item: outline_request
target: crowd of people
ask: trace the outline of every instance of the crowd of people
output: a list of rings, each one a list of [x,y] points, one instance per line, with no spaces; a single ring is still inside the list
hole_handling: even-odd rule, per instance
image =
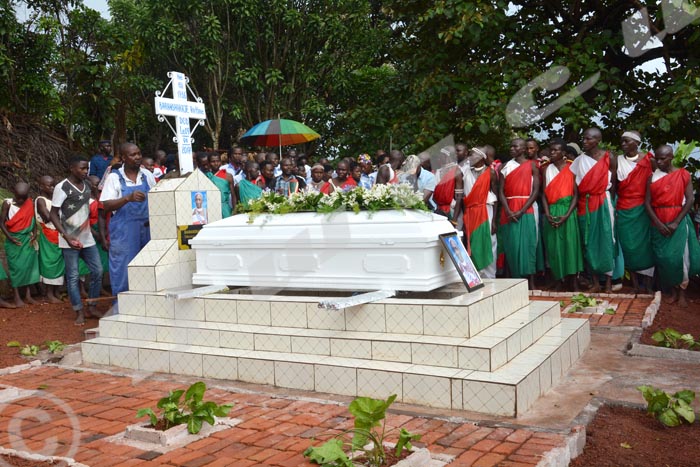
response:
[[[311,165],[308,157],[291,149],[282,156],[275,152],[248,153],[236,146],[223,155],[216,151],[194,153],[195,169],[203,172],[221,192],[222,217],[228,217],[267,190],[285,196],[304,190],[328,194],[381,184],[410,183],[431,210],[450,219],[463,236],[464,245],[483,278],[508,277],[527,278],[532,289],[536,274],[548,270],[558,286],[575,290],[586,284],[591,291],[612,290],[614,279],[621,279],[626,268],[637,291],[659,288],[669,294],[668,299],[687,307],[684,291],[693,275],[700,273],[700,244],[689,214],[695,199],[689,172],[672,164],[673,149],[665,144],[652,152],[640,152],[641,135],[635,131],[624,132],[620,140],[623,154],[615,155],[601,148],[601,131],[592,127],[583,133],[582,146],[556,139],[541,150],[536,140],[515,138],[510,145],[510,159],[501,164],[492,145],[470,147],[460,143],[434,154],[405,155],[397,150],[338,160],[334,167],[323,157]],[[107,272],[113,297],[128,288],[127,265],[149,240],[148,192],[160,179],[180,176],[176,158],[158,150],[153,157],[144,157],[136,144],[124,143],[113,157],[110,141],[101,141],[98,153],[89,160],[78,156],[69,161],[69,176],[58,183],[48,175],[37,179],[37,198],[32,200],[28,183],[18,183],[13,189],[13,198],[4,201],[0,213],[0,228],[6,237],[5,246],[9,275],[0,266],[0,280],[10,278],[15,301],[0,300],[0,307],[23,306],[26,301],[33,302],[31,287],[40,282],[48,301],[59,302],[59,290],[64,284],[79,325],[96,312],[95,304]],[[88,279],[86,291],[80,280]],[[87,297],[85,308],[81,295]]]

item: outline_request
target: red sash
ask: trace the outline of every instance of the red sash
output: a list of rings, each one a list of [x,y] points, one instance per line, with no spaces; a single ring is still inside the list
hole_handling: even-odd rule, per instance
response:
[[[579,197],[577,211],[579,215],[586,215],[587,212],[595,212],[602,206],[605,201],[608,182],[608,176],[610,161],[609,152],[606,152],[604,156],[593,166],[583,178],[578,186],[579,192]]]
[[[433,200],[441,211],[446,212],[450,211],[451,204],[454,198],[455,182],[455,174],[458,169],[455,165],[440,181],[435,188],[433,195]]]
[[[35,215],[34,210],[34,203],[31,197],[28,197],[26,201],[22,205],[12,218],[7,221],[6,224],[7,229],[12,233],[19,232],[31,226]]]
[[[58,245],[59,237],[58,231],[54,229],[49,228],[46,224],[42,223],[41,222],[42,231],[44,235],[50,243],[57,245]]]
[[[339,186],[336,186],[331,180],[325,183],[321,188],[320,192],[327,195],[331,193],[331,184],[334,187],[333,192],[337,190],[343,190],[349,187],[357,187],[357,184],[353,178],[349,177]]]
[[[225,180],[227,179],[227,175],[226,177],[227,171],[224,169],[219,169],[214,175]]]
[[[525,160],[520,166],[508,174],[503,181],[504,185],[504,191],[509,208],[513,212],[520,210],[526,203],[532,192],[532,173],[534,161],[530,160]],[[501,210],[501,224],[507,224],[508,220],[505,209]],[[532,204],[525,213],[534,213]]]
[[[685,191],[691,175],[684,169],[677,169],[677,170],[652,183],[650,188],[651,192],[651,200],[652,206],[659,220],[664,223],[670,223],[676,218],[682,209]]]
[[[644,204],[647,180],[652,173],[651,160],[651,153],[648,153],[638,161],[635,167],[630,173],[625,180],[619,182],[617,189],[618,200],[617,201],[617,209],[627,210]]]
[[[569,166],[570,163],[567,163],[545,188],[544,192],[547,200],[548,204],[553,205],[562,198],[573,196],[574,193],[575,177]]]
[[[464,228],[468,234],[467,239],[467,250],[470,255],[472,254],[471,247],[471,236],[476,229],[483,224],[488,221],[488,212],[486,204],[487,199],[490,188],[491,174],[488,166],[477,179],[468,195],[464,197],[463,202],[464,214],[463,218],[464,222]]]

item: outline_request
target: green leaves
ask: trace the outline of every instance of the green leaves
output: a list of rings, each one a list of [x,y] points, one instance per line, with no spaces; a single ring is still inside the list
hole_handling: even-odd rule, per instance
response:
[[[662,390],[651,386],[644,385],[637,388],[642,394],[647,403],[647,413],[652,414],[662,423],[667,426],[672,427],[682,424],[684,421],[691,424],[695,422],[695,414],[691,405],[695,397],[695,393],[690,390],[684,390],[677,392],[671,396]]]
[[[651,339],[655,341],[658,346],[663,346],[669,348],[680,349],[685,348],[689,350],[700,346],[700,342],[694,340],[694,338],[690,333],[683,334],[672,328],[665,328],[667,329],[657,331],[651,335]]]
[[[219,405],[211,401],[203,401],[206,385],[202,382],[196,382],[186,390],[181,389],[169,392],[167,396],[158,401],[157,406],[162,412],[161,419],[166,421],[165,429],[182,424],[186,424],[189,433],[196,434],[201,430],[204,421],[213,426],[216,422],[215,417],[222,417],[227,416],[234,404],[227,404]],[[159,419],[150,408],[145,408],[138,411],[136,417],[149,416],[151,425],[156,426]],[[183,394],[185,398],[181,401]]]
[[[343,450],[343,442],[339,439],[335,438],[330,440],[318,447],[311,446],[304,451],[303,455],[309,458],[309,460],[318,464],[324,467],[353,467],[353,464]]]
[[[399,438],[395,450],[395,456],[400,457],[404,449],[412,450],[412,446],[411,441],[418,441],[422,435],[418,434],[412,434],[403,428],[400,429]]]

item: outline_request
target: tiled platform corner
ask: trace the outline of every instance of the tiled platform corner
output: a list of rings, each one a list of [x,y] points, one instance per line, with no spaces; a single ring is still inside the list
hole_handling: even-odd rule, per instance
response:
[[[160,292],[129,292],[119,295],[120,314],[101,319],[99,337],[82,343],[83,360],[88,363],[118,366],[133,369],[233,380],[344,395],[381,397],[396,394],[401,402],[514,417],[528,409],[536,399],[554,385],[585,350],[590,340],[589,322],[584,319],[561,318],[558,302],[529,302],[526,281],[505,279],[486,282],[485,287],[469,294],[458,287],[446,287],[429,296],[394,298],[337,311],[318,308],[318,297],[296,295],[256,295],[239,291],[174,302]]]

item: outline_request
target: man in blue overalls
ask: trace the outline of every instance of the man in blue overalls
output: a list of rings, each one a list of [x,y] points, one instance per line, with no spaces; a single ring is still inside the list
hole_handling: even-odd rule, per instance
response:
[[[150,171],[141,168],[142,155],[140,149],[132,143],[125,143],[118,147],[124,164],[121,168],[109,174],[104,186],[100,199],[103,203],[105,211],[113,212],[109,226],[110,245],[109,252],[109,270],[112,289],[112,294],[116,296],[123,291],[128,290],[128,278],[127,267],[129,263],[150,240],[147,193],[156,184],[154,176]]]

